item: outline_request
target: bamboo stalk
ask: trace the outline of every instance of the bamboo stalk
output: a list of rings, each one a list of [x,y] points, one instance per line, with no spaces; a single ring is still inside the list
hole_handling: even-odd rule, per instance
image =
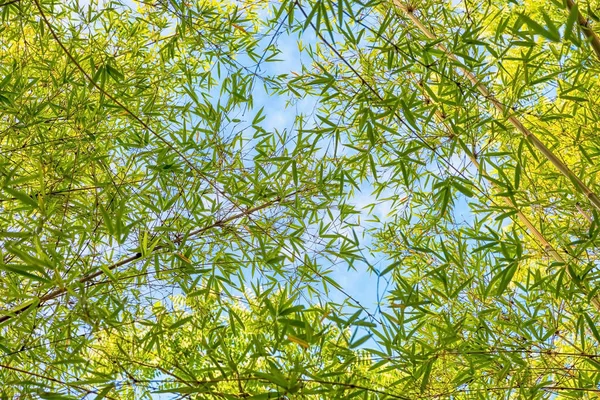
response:
[[[572,181],[578,190],[585,194],[591,203],[600,210],[600,198],[582,181],[549,149],[528,129],[513,115],[509,115],[509,109],[492,95],[485,85],[479,81],[475,75],[469,70],[463,66],[459,59],[447,48],[443,44],[438,42],[435,47],[445,53],[448,58],[458,63],[458,68],[463,74],[477,89],[484,97],[490,101],[497,110],[503,115],[508,115],[508,121],[526,138],[567,178]],[[414,15],[414,10],[401,3],[401,0],[393,0],[394,5],[399,9],[417,26],[420,31],[430,39],[437,42],[438,38]]]
[[[503,200],[507,207],[517,211],[517,216],[520,222],[525,225],[532,235],[537,239],[541,246],[555,261],[561,263],[566,266],[568,262],[533,224],[529,219],[509,197],[503,197]],[[445,117],[438,108],[435,111],[435,115],[438,120],[446,129],[451,134],[457,136],[453,129],[447,122]],[[467,155],[472,163],[488,181],[493,186],[495,186],[493,182],[484,175],[480,164],[476,159],[473,154],[467,152]],[[417,81],[415,77],[411,74],[412,78],[416,81],[417,86],[421,88],[422,94],[428,101],[433,102],[433,100],[427,96],[423,88],[423,84]],[[600,300],[598,297],[594,297],[590,300],[597,310],[600,311]],[[576,281],[578,286],[587,294],[587,289],[571,275],[567,267],[566,271],[570,278]],[[578,209],[580,205],[577,203]]]
[[[579,203],[576,203],[576,207],[580,213],[585,217],[588,222],[593,223],[593,221],[592,217],[584,211]]]
[[[577,9],[577,21],[582,31],[587,38],[591,46],[600,61],[600,40],[593,30],[590,27],[588,21]],[[569,12],[573,12],[573,8],[576,6],[573,0],[566,0],[566,7]]]
[[[508,208],[516,210],[518,219],[530,232],[537,240],[545,251],[557,262],[561,263],[566,267],[568,262],[533,224],[529,219],[509,197],[502,197]],[[445,128],[448,133],[457,136],[453,129],[439,109],[435,109],[435,115],[438,120]],[[494,182],[485,175],[483,169],[473,154],[466,152],[471,162],[480,172],[485,179],[493,186],[495,186]],[[410,74],[417,85],[421,90],[421,92],[427,101],[434,102],[426,93],[421,82],[417,81],[414,75]],[[567,267],[566,272],[571,279],[575,281],[578,286],[583,292],[587,294],[587,290],[582,283],[575,279],[570,273]],[[600,300],[597,296],[590,299],[596,309],[600,312]],[[576,205],[579,209],[579,204]]]

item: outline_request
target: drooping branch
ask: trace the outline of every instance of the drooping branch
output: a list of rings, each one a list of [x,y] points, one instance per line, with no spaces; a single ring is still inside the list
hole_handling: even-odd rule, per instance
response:
[[[253,208],[249,208],[241,212],[222,219],[220,219],[211,224],[193,231],[189,233],[185,236],[187,239],[198,236],[214,228],[219,227],[238,219],[249,216],[259,211],[281,202],[300,193],[300,191],[296,191],[286,196],[276,198]],[[28,310],[34,308],[39,308],[48,302],[61,296],[73,289],[61,288],[56,289],[41,297],[35,302],[29,302],[24,305],[11,310],[5,310],[6,315],[0,316],[0,324],[11,319]],[[112,264],[103,269],[84,276],[76,282],[80,284],[89,282],[100,276],[104,275],[106,270],[111,271],[123,266],[130,264],[144,257],[142,253],[138,252],[132,254],[118,262]],[[171,244],[160,244],[156,246],[151,250],[151,254],[155,254],[162,250],[168,249],[174,244],[182,244],[183,238],[174,239]]]
[[[85,398],[86,397],[93,394],[97,394],[96,390],[87,389],[80,385],[74,383],[66,382],[49,375],[44,375],[40,374],[20,368],[12,366],[5,364],[0,364],[0,370],[8,370],[31,377],[33,377],[57,384],[68,388],[75,389],[86,394]],[[115,398],[104,395],[108,399],[115,400]]]

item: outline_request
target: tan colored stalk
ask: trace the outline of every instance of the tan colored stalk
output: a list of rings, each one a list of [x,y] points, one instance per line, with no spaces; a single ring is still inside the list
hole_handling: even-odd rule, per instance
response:
[[[577,9],[577,21],[582,31],[588,40],[591,46],[600,61],[600,40],[593,30],[590,27],[587,19],[583,17],[584,16]],[[569,12],[571,12],[575,6],[574,0],[566,0],[566,5]]]
[[[584,211],[579,203],[576,203],[576,206],[578,210],[584,217],[588,222],[593,223],[593,219],[592,218],[588,213]]]
[[[526,215],[522,213],[518,206],[508,197],[501,197],[508,208],[513,209],[517,211],[517,216],[520,222],[527,227],[530,232],[537,240],[547,253],[557,262],[562,263],[565,267],[568,262],[549,242],[541,232],[534,226]],[[457,136],[450,124],[448,124],[445,117],[439,109],[435,109],[435,115],[438,120],[445,128],[448,133]],[[474,155],[467,152],[467,155],[473,164],[480,172],[485,179],[493,186],[495,186],[493,181],[486,176],[479,163],[474,156]],[[433,100],[427,96],[422,83],[418,82],[415,77],[411,74],[411,76],[416,83],[422,90],[422,94],[427,101],[433,102]],[[600,300],[598,297],[594,297],[590,300],[597,310],[600,311]],[[580,288],[587,294],[587,289],[579,282],[575,280]],[[570,278],[574,279],[567,267],[566,271]]]
[[[436,47],[445,53],[448,58],[458,63],[458,68],[472,83],[483,96],[492,103],[495,108],[503,115],[507,115],[510,123],[526,138],[567,178],[572,181],[578,190],[584,193],[593,205],[600,210],[600,198],[582,181],[549,149],[528,129],[513,115],[509,115],[510,110],[490,93],[486,86],[478,80],[476,76],[462,64],[454,54],[447,48],[442,43],[438,42],[438,38],[414,15],[414,10],[401,3],[401,0],[392,0],[396,7],[402,11],[418,28],[428,38],[437,42]]]

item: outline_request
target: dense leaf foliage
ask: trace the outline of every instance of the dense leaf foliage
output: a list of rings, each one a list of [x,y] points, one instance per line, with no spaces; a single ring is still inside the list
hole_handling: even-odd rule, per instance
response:
[[[600,12],[598,1],[396,0],[381,1],[315,0],[208,0],[104,1],[4,0],[0,5],[0,373],[2,398],[85,399],[183,398],[276,399],[592,398],[600,394],[600,273],[599,269],[600,171],[600,41],[595,31]]]

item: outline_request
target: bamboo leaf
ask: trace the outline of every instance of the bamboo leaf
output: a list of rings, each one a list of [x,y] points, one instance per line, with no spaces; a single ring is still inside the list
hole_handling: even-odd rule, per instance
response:
[[[556,42],[560,42],[560,36],[556,27],[552,23],[549,19],[546,14],[543,14],[546,23],[546,27],[544,27],[526,15],[522,14],[518,16],[537,34],[551,41]]]

